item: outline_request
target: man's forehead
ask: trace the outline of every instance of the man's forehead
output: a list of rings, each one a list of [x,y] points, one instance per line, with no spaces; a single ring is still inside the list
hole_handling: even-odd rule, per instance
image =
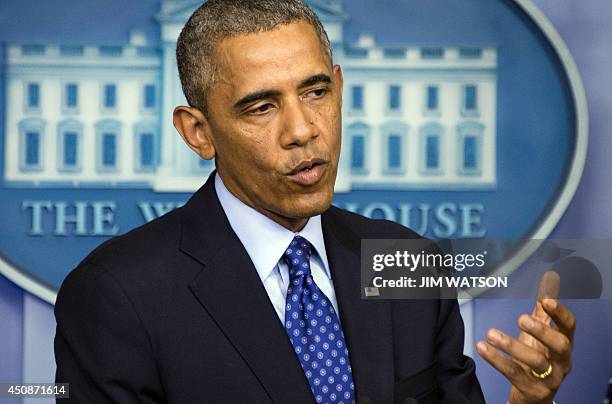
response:
[[[327,72],[331,69],[331,63],[314,29],[310,24],[302,22],[282,25],[271,31],[240,35],[224,39],[219,45],[216,53],[217,75],[220,82],[234,86],[258,86],[257,82],[291,82],[298,83],[313,74]]]

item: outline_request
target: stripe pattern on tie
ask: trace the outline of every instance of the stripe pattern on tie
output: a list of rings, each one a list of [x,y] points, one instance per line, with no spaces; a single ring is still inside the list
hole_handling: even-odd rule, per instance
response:
[[[301,236],[296,235],[282,257],[288,266],[290,283],[288,287],[285,311],[285,328],[291,342],[309,383],[316,403],[353,403],[355,394],[348,350],[338,317],[330,301],[314,282],[310,269],[311,244]]]

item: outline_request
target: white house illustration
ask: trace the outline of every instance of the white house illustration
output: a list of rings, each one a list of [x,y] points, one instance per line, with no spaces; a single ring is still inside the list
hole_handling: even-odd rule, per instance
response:
[[[173,106],[184,103],[175,58],[176,41],[181,28],[200,1],[184,0],[163,0],[157,18],[161,28],[160,43],[151,44],[140,32],[131,32],[129,43],[118,45],[69,44],[7,44],[5,73],[6,77],[4,182],[7,187],[100,187],[151,188],[158,192],[192,191],[202,184],[215,163],[200,159],[185,146],[172,125]],[[362,33],[355,44],[343,41],[343,25],[348,18],[339,1],[310,0],[309,4],[319,15],[333,44],[335,61],[343,67],[345,78],[343,117],[343,146],[337,185],[338,193],[357,189],[427,189],[454,190],[496,187],[496,116],[497,52],[495,48],[469,47],[386,47],[377,43],[373,35]]]

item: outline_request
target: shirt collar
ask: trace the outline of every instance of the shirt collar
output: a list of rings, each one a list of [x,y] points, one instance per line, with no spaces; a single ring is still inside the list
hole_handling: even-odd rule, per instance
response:
[[[295,233],[285,228],[241,201],[226,188],[220,176],[216,172],[215,177],[215,188],[218,198],[232,228],[247,251],[262,281],[266,279],[274,269],[295,235],[300,235],[312,244],[325,272],[331,280],[331,275],[325,248],[320,215],[311,217],[301,232]]]

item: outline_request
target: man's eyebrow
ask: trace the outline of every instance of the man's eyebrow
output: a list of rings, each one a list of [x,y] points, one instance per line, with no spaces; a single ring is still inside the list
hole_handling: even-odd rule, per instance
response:
[[[332,82],[331,77],[326,74],[320,73],[322,74],[317,74],[305,79],[300,82],[299,88],[302,88],[310,86],[321,83],[325,83],[328,84]]]
[[[263,91],[258,91],[248,94],[239,100],[233,105],[234,109],[240,109],[245,106],[257,101],[271,97],[278,96],[281,92],[274,90],[261,90]]]

